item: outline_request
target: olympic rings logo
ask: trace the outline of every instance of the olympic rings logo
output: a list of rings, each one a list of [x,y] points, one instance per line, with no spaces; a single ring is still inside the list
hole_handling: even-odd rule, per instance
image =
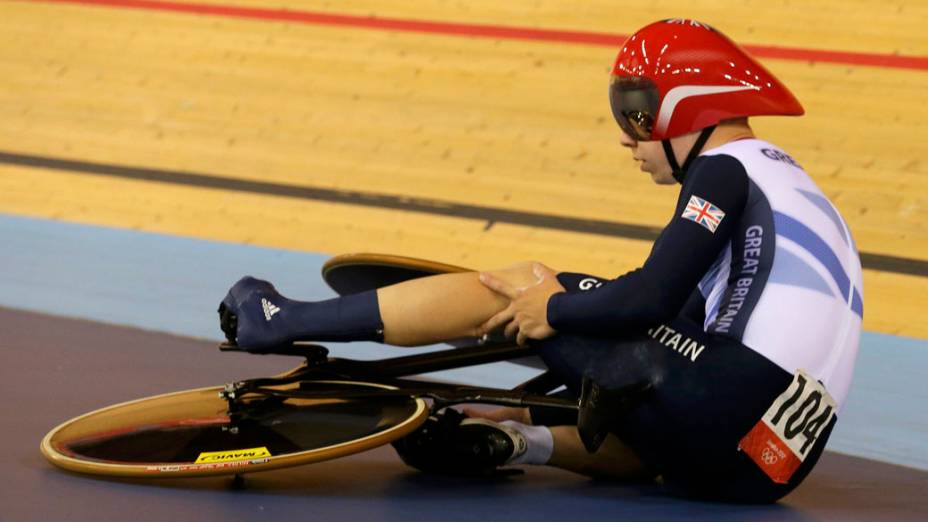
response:
[[[779,458],[778,455],[769,448],[765,448],[761,453],[761,457],[764,463],[768,465],[771,465],[777,462]]]

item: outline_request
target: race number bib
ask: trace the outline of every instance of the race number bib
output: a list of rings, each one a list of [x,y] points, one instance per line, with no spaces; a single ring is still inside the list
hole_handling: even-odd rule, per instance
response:
[[[823,385],[800,369],[785,392],[776,399],[761,419],[739,443],[739,449],[745,452],[774,482],[785,484],[804,460],[824,429],[836,415],[836,404]]]

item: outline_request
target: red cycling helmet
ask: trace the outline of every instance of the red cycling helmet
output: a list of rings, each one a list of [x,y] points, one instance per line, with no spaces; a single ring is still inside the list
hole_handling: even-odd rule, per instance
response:
[[[713,126],[726,119],[758,115],[800,115],[804,113],[802,106],[787,88],[744,50],[721,33],[707,25],[693,20],[672,19],[651,23],[628,38],[619,52],[611,74],[610,101],[614,116],[623,131],[636,140],[664,140]]]

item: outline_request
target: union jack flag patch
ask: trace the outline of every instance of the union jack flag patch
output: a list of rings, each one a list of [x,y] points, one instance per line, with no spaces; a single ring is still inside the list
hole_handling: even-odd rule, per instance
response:
[[[725,212],[709,202],[696,196],[691,196],[687,205],[684,209],[681,217],[695,222],[701,225],[713,233],[721,222],[725,216]]]

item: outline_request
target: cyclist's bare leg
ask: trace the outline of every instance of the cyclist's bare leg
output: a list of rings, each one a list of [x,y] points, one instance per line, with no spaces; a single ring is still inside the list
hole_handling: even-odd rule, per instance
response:
[[[601,447],[593,454],[588,453],[583,445],[576,426],[557,426],[550,428],[554,441],[554,451],[548,465],[593,477],[617,480],[641,480],[651,478],[644,466],[632,450],[614,435],[608,435]]]
[[[389,344],[403,346],[415,346],[475,335],[476,328],[508,305],[508,299],[490,290],[479,281],[477,271],[439,275],[417,279],[378,289],[377,293],[381,316],[384,326],[384,341]],[[489,273],[516,287],[529,286],[537,281],[532,269],[532,262],[527,262]]]

